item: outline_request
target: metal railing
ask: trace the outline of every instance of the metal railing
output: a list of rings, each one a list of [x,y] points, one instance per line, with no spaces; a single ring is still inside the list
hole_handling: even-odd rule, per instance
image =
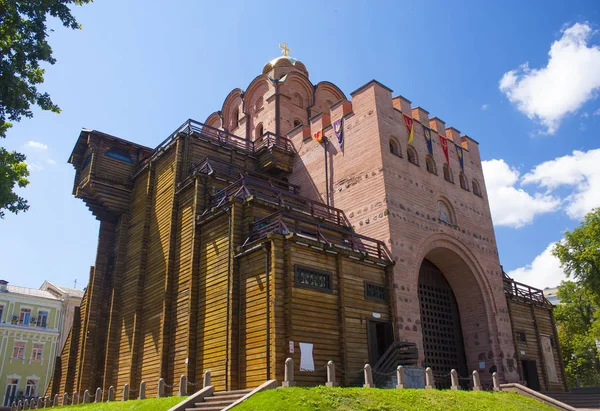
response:
[[[246,199],[251,196],[255,198],[271,204],[279,208],[284,208],[313,217],[321,219],[332,224],[349,228],[351,226],[343,210],[339,209],[311,200],[275,186],[271,186],[259,179],[248,175],[241,178],[229,186],[219,191],[212,196],[209,204],[205,213],[209,211],[213,208],[222,206],[231,197]]]
[[[284,234],[295,233],[302,237],[308,238],[314,241],[356,252],[380,259],[391,261],[390,253],[384,242],[360,235],[348,230],[331,226],[324,226],[318,222],[295,214],[279,211],[252,224],[250,235],[246,240],[244,246],[265,237],[269,233],[277,233]]]
[[[382,386],[387,377],[387,375],[396,371],[398,365],[407,366],[416,366],[418,362],[418,350],[415,343],[401,342],[396,340],[392,344],[381,357],[373,367],[373,372],[376,374],[374,380],[376,385]]]

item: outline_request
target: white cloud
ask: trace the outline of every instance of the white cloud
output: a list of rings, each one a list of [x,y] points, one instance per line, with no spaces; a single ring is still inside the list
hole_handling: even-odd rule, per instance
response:
[[[51,165],[56,165],[56,161],[53,159],[47,159],[47,163]]]
[[[556,243],[551,243],[545,250],[532,261],[532,263],[508,272],[508,275],[518,281],[532,286],[537,288],[554,287],[560,284],[560,282],[567,278],[560,266],[560,261],[550,253]]]
[[[600,116],[600,108],[595,111],[593,113],[594,116]]]
[[[484,104],[481,106],[481,110],[486,111],[488,108],[489,107],[488,104]]]
[[[27,145],[25,146],[33,149],[45,151],[48,150],[48,146],[45,144],[40,142],[32,141],[28,141]]]
[[[551,45],[548,64],[544,67],[539,69],[531,69],[526,62],[518,68],[505,73],[499,83],[499,88],[516,107],[531,119],[538,120],[546,129],[547,133],[552,134],[556,132],[564,116],[578,110],[585,102],[594,97],[594,93],[600,88],[600,47],[596,45],[587,45],[593,33],[588,23],[577,23],[562,31],[562,37]]]
[[[575,151],[571,154],[541,163],[522,177],[522,184],[535,184],[551,192],[562,186],[570,187],[573,191],[566,198],[566,212],[572,219],[580,219],[593,208],[600,206],[600,148],[585,152]]]
[[[44,168],[40,164],[36,163],[32,163],[24,162],[28,165],[27,166],[29,172],[33,172],[42,171]]]
[[[520,188],[515,187],[521,174],[516,169],[512,168],[503,160],[493,160],[482,162],[491,211],[495,226],[508,226],[518,228],[531,223],[536,215],[553,212],[560,206],[560,199],[550,195],[537,193],[532,195]]]

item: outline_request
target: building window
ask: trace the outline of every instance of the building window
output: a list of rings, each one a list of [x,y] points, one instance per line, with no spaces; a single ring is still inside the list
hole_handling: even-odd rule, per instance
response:
[[[25,393],[25,398],[32,398],[37,396],[37,382],[38,381],[29,379],[27,382]]]
[[[387,302],[385,287],[386,286],[366,281],[364,282],[365,294],[365,299],[369,300],[373,300],[383,302]]]
[[[293,126],[294,128],[300,126],[302,123],[302,121],[298,119],[297,119],[295,120],[294,121],[294,126]]]
[[[517,341],[523,343],[527,343],[526,333],[518,331],[516,333],[516,337]]]
[[[299,265],[295,265],[294,268],[295,281],[294,282],[296,286],[316,289],[322,291],[332,291],[332,276],[331,272],[316,269]]]
[[[407,151],[407,157],[409,162],[418,166],[419,165],[417,151],[412,146],[408,146]]]
[[[482,197],[482,194],[480,186],[478,182],[474,179],[472,181],[472,189],[474,194],[480,197]]]
[[[389,147],[390,153],[402,158],[402,154],[400,145],[398,141],[395,137],[391,137],[389,141]]]
[[[127,151],[117,147],[113,147],[106,151],[105,154],[106,156],[112,158],[131,164],[133,164],[133,161],[130,155]]]
[[[261,96],[257,98],[255,105],[255,112],[257,112],[262,109],[263,105],[263,100],[262,96]]]
[[[443,167],[444,178],[445,180],[453,183],[453,178],[452,171],[446,162]]]
[[[238,127],[239,125],[239,109],[237,108],[233,111],[232,116],[232,129],[234,129]]]
[[[448,224],[455,225],[457,225],[456,224],[452,208],[451,207],[447,202],[443,200],[439,200],[438,203],[438,214],[439,220]]]
[[[41,343],[33,343],[32,353],[31,358],[32,361],[36,361],[41,362],[42,360],[43,349],[44,345]]]
[[[14,345],[13,350],[12,359],[15,359],[24,360],[25,348],[26,343],[23,341],[16,341]]]
[[[19,320],[19,324],[24,325],[29,325],[30,320],[31,316],[31,309],[27,308],[21,308],[20,313]]]
[[[2,322],[4,307],[4,305],[0,305],[0,323]]]
[[[37,326],[40,327],[46,328],[47,327],[48,317],[49,313],[46,311],[38,311],[38,313]]]
[[[259,124],[258,124],[255,130],[255,140],[257,140],[264,134],[263,131],[263,124],[261,123]]]
[[[301,94],[295,93],[293,99],[293,103],[297,106],[301,108],[303,108],[303,98],[299,95]]]
[[[10,407],[17,397],[17,391],[19,380],[18,378],[9,378],[7,384],[5,397],[4,404],[5,407]]]
[[[434,161],[432,157],[428,154],[426,157],[426,165],[427,171],[433,174],[437,174],[436,166]]]
[[[466,176],[461,172],[459,176],[461,189],[462,188],[468,191],[469,189],[468,182]]]

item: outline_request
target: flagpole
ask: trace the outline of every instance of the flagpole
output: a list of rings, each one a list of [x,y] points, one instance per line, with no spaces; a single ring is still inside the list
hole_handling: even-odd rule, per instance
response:
[[[328,171],[327,150],[327,145],[328,141],[327,137],[323,136],[324,155],[325,167],[325,186],[326,198],[326,202],[328,206],[330,205],[329,192],[329,180]]]

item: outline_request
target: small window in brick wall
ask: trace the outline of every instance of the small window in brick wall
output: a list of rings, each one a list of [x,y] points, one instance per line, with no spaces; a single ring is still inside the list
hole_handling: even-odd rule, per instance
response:
[[[516,337],[517,341],[523,343],[527,343],[526,333],[518,331],[516,333]]]
[[[443,166],[443,170],[444,178],[446,181],[454,183],[453,182],[453,178],[452,171],[448,165],[449,164],[444,164]]]
[[[373,300],[382,302],[386,302],[387,298],[386,297],[386,291],[384,286],[382,285],[366,281],[364,282],[365,294],[365,299],[369,300]]]
[[[394,137],[391,137],[389,141],[389,145],[390,153],[391,153],[397,156],[402,157],[402,155],[399,143]]]
[[[432,157],[428,154],[426,157],[426,167],[427,171],[433,174],[437,174],[436,166],[434,161]]]
[[[330,292],[332,289],[332,273],[330,272],[317,269],[300,265],[294,265],[294,284],[299,287],[309,288],[325,292]]]
[[[461,188],[462,188],[468,191],[469,189],[468,181],[465,175],[461,172],[459,176],[460,184]]]
[[[407,157],[409,162],[418,166],[419,164],[418,155],[416,150],[411,146],[410,145],[407,149]]]

